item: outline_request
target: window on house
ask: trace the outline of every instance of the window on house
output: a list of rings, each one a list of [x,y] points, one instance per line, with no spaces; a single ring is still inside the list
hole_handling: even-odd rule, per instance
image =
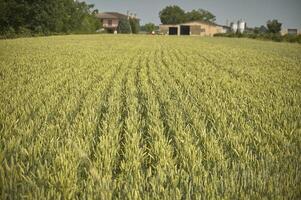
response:
[[[112,26],[112,20],[108,20],[108,25],[111,26]]]

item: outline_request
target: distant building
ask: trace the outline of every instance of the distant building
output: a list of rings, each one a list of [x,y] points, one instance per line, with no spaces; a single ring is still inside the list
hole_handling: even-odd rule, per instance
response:
[[[123,19],[128,19],[133,18],[138,19],[136,16],[136,14],[130,14],[128,13],[127,15],[116,12],[104,12],[102,13],[96,14],[96,17],[99,18],[103,28],[107,31],[107,32],[112,33],[116,32],[118,27],[119,21]]]
[[[286,29],[282,29],[281,31],[281,35],[287,35],[285,34],[292,35],[301,35],[301,29],[293,28],[290,28]]]
[[[229,27],[215,24],[215,23],[203,21],[197,20],[199,21],[193,21],[174,25],[168,24],[160,24],[159,29],[161,34],[170,35],[191,35],[208,36],[212,36],[217,33],[226,33],[229,29]]]

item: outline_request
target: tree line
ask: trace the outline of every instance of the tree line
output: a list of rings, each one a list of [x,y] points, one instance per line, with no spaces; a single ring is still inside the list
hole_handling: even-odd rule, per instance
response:
[[[72,0],[0,0],[0,34],[3,36],[13,37],[15,35],[45,35],[67,33],[82,33],[95,32],[100,26],[99,20],[94,15],[99,11],[94,9],[94,5]]]
[[[191,21],[199,20],[211,22],[215,22],[216,18],[216,16],[209,11],[208,11],[204,9],[198,9],[186,12],[180,7],[176,5],[166,6],[163,10],[160,11],[159,16],[162,24],[176,24],[183,23]]]

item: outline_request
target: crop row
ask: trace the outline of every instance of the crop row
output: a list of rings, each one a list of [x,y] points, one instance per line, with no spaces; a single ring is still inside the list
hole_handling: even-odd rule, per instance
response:
[[[301,106],[300,63],[299,46],[255,41],[236,41],[227,39],[150,37],[142,36],[71,36],[1,41],[0,48],[4,50],[0,55],[1,94],[0,110],[0,195],[2,199],[39,198],[54,199],[250,199],[264,198],[273,199],[297,199],[300,195],[299,186],[301,182],[300,169],[301,133]]]

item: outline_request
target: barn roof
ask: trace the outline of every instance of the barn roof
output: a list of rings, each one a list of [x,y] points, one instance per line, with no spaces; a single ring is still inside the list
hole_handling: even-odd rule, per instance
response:
[[[212,22],[200,20],[192,20],[194,21],[189,21],[181,24],[197,23],[199,23],[211,25],[216,25],[214,26],[218,25]]]
[[[195,21],[190,21],[183,23],[179,24],[182,25],[194,23],[197,23],[210,25],[213,26],[225,27],[227,26],[217,24],[213,22],[201,20],[193,20]]]
[[[228,27],[223,25],[219,25],[213,22],[206,21],[200,20],[192,20],[194,21],[190,21],[178,24],[163,24],[161,25],[171,26],[184,25],[188,25],[193,23],[208,24],[206,25],[217,26],[222,27],[227,28],[225,27],[229,28]]]

